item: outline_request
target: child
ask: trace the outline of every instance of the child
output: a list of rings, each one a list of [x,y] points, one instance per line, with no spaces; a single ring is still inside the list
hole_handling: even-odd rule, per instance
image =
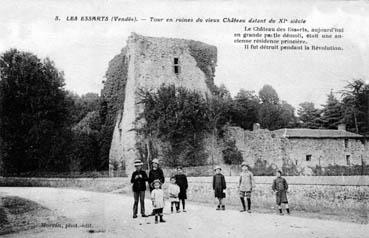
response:
[[[173,206],[177,207],[176,208],[177,213],[179,213],[179,196],[178,198],[180,191],[180,187],[176,184],[176,180],[175,177],[173,177],[170,179],[170,183],[168,186],[168,190],[169,196],[171,203],[171,213],[173,213]]]
[[[248,198],[247,199],[247,212],[251,214],[251,193],[255,183],[254,180],[253,175],[251,171],[249,171],[248,166],[244,161],[241,165],[242,171],[240,175],[239,186],[240,197],[243,208],[242,212],[246,211],[245,201],[244,197]]]
[[[154,188],[151,194],[151,197],[154,210],[153,210],[155,217],[155,224],[159,223],[158,222],[158,216],[160,216],[160,222],[165,222],[165,220],[163,220],[163,216],[164,200],[164,194],[162,189],[161,188],[161,184],[162,184],[160,180],[154,180],[152,184],[153,189]]]
[[[288,185],[286,180],[282,177],[281,178],[282,173],[279,169],[276,174],[277,177],[275,178],[273,182],[272,189],[276,194],[276,203],[277,203],[280,215],[283,215],[281,204],[284,203],[288,215],[290,212],[288,205],[287,195]]]
[[[218,198],[219,203],[216,210],[225,210],[225,205],[223,204],[223,200],[225,197],[226,196],[224,191],[226,188],[226,182],[224,177],[221,173],[221,167],[219,166],[218,165],[215,169],[215,173],[216,173],[213,177],[213,189],[215,193],[215,197]]]
[[[136,169],[132,174],[131,178],[132,188],[134,196],[133,214],[133,218],[137,218],[138,207],[138,203],[140,200],[141,213],[142,217],[147,217],[147,215],[145,215],[145,206],[144,202],[145,198],[146,183],[148,179],[146,172],[142,170],[142,167],[143,163],[139,160],[134,160],[134,165]]]
[[[186,191],[188,188],[188,183],[186,175],[183,172],[182,167],[178,167],[177,170],[177,175],[175,175],[176,183],[179,187],[180,188],[179,199],[182,203],[183,212],[186,212],[185,205],[185,199],[187,199],[187,196]]]

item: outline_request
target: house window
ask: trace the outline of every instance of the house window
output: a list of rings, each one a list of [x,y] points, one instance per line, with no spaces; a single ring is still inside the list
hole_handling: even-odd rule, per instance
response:
[[[306,156],[306,161],[309,162],[311,161],[312,156],[313,155],[309,154],[307,155]]]
[[[348,148],[348,139],[345,139],[344,142],[345,148]]]
[[[350,155],[346,155],[346,162],[347,166],[350,166],[351,162],[350,164]]]
[[[180,72],[179,58],[174,58],[174,73],[178,75]]]

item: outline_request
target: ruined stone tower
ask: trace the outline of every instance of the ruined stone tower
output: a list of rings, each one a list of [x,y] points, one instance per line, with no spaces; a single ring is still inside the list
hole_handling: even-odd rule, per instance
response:
[[[217,57],[217,51],[215,46],[211,46],[197,41],[180,39],[147,37],[132,33],[127,41],[127,45],[122,51],[120,60],[123,60],[124,69],[120,80],[126,80],[124,88],[124,104],[123,109],[118,111],[115,124],[109,156],[109,171],[111,175],[113,170],[124,171],[127,175],[134,170],[133,161],[139,157],[136,147],[137,133],[133,130],[135,127],[134,122],[143,107],[138,104],[139,98],[137,93],[139,89],[149,89],[154,90],[163,85],[175,85],[198,91],[204,94],[210,94],[213,86],[213,81]]]

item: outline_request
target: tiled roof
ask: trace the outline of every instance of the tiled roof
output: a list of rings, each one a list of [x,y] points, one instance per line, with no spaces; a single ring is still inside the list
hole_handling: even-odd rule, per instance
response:
[[[326,129],[307,129],[303,128],[295,129],[290,129],[284,128],[286,129],[281,129],[273,131],[278,135],[283,137],[292,138],[357,138],[359,139],[364,137],[361,135],[350,132],[344,130]]]

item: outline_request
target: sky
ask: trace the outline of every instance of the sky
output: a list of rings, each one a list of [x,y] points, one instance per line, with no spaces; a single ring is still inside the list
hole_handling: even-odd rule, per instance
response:
[[[32,52],[42,58],[49,57],[54,61],[58,69],[63,70],[65,74],[66,88],[79,94],[90,92],[100,92],[109,60],[119,53],[126,43],[127,37],[133,32],[147,36],[170,37],[199,40],[218,47],[218,58],[215,81],[217,85],[224,84],[234,96],[241,89],[259,91],[264,84],[269,84],[274,87],[281,98],[296,107],[302,102],[309,101],[313,102],[318,106],[324,104],[330,91],[339,92],[352,79],[369,80],[369,1],[341,1],[325,0],[321,1],[307,0],[303,1],[281,0],[237,1],[190,1],[186,0],[142,1],[83,0],[79,1],[66,0],[62,1],[52,0],[1,0],[0,13],[0,54],[11,48]],[[297,18],[306,20],[305,27],[344,27],[344,39],[340,40],[344,51],[245,51],[242,46],[233,43],[233,34],[242,31],[247,23],[153,23],[148,20],[135,22],[95,22],[67,21],[66,17],[103,16],[137,17],[137,19],[162,18],[216,18],[233,17],[245,19],[254,18]],[[61,20],[55,21],[57,15]]]

